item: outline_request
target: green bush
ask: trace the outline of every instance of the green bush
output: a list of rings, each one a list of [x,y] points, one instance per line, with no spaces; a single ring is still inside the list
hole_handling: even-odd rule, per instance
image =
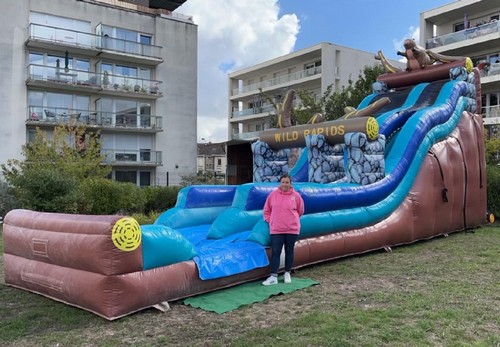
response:
[[[153,224],[156,220],[160,214],[162,212],[152,212],[148,215],[147,215],[140,213],[135,213],[130,216],[131,217],[135,219],[140,225]]]
[[[102,215],[113,214],[128,214],[136,212],[143,212],[145,200],[144,194],[140,188],[131,183],[122,183],[103,178],[85,180],[81,185],[79,191],[79,213]]]
[[[12,190],[6,182],[0,181],[0,217],[4,217],[10,210],[21,207],[18,200],[17,199],[13,194]]]
[[[149,214],[154,211],[158,212],[162,212],[171,208],[175,206],[177,199],[178,192],[182,188],[179,186],[173,186],[163,187],[157,186],[159,187],[147,187],[143,189],[145,196],[145,204],[144,213]]]
[[[37,170],[29,170],[23,174],[12,179],[14,187],[12,191],[19,201],[22,208],[30,209],[35,211],[52,212],[73,213],[77,212],[77,198],[76,193],[77,187],[77,183],[74,177],[63,172],[52,168],[40,168]]]
[[[498,218],[500,217],[500,166],[498,165],[487,165],[487,209],[491,212]]]

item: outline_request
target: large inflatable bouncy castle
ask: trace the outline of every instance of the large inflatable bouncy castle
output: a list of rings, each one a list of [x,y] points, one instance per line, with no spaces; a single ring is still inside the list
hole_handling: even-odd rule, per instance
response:
[[[3,226],[5,283],[84,309],[111,320],[149,307],[264,277],[269,273],[270,240],[267,224],[263,222],[262,209],[267,195],[278,186],[278,177],[285,172],[292,176],[294,186],[304,199],[306,212],[301,218],[301,233],[295,249],[295,268],[379,249],[388,248],[480,226],[486,221],[486,183],[481,104],[479,75],[467,57],[438,57],[430,52],[425,63],[410,61],[405,72],[391,67],[380,51],[377,57],[388,70],[373,85],[373,93],[366,96],[357,108],[346,109],[346,114],[334,121],[324,122],[316,114],[307,125],[291,126],[287,118],[286,102],[280,115],[279,128],[263,132],[260,140],[252,144],[254,160],[254,182],[241,185],[192,186],[181,189],[175,207],[165,212],[151,225],[140,225],[131,217],[75,215],[18,210],[9,211]]]

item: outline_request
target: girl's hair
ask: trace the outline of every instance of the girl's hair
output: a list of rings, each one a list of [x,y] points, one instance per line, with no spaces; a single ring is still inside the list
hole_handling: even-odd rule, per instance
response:
[[[292,178],[291,177],[288,173],[285,173],[281,175],[279,181],[282,182],[280,181],[284,178],[289,178],[290,182],[292,182]]]

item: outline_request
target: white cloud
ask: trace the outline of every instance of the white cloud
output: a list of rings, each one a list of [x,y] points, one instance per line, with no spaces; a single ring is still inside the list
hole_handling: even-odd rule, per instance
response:
[[[397,39],[393,39],[393,44],[395,51],[404,51],[403,43],[405,39],[410,38],[414,38],[418,45],[419,43],[420,31],[419,27],[410,26],[407,32],[404,36]],[[407,59],[403,57],[398,60],[406,63]]]
[[[198,141],[204,138],[213,142],[227,141],[227,123],[228,73],[249,66],[289,53],[293,50],[300,27],[298,17],[294,14],[285,14],[279,18],[279,6],[277,0],[256,0],[250,1],[218,0],[187,0],[185,4],[178,8],[176,12],[192,16],[194,21],[198,26]]]
[[[410,26],[404,36],[397,39],[392,39],[394,48],[396,51],[400,51],[404,50],[403,44],[404,40],[408,38],[414,38],[418,45],[419,43],[420,29],[419,27]]]

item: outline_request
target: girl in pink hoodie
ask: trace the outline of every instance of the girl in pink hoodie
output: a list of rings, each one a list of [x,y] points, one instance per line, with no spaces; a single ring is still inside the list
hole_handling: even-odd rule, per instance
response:
[[[293,265],[294,255],[294,246],[300,232],[300,217],[304,212],[304,203],[302,198],[299,193],[295,191],[291,185],[291,177],[287,174],[283,174],[280,179],[280,186],[272,192],[267,198],[263,209],[264,219],[269,225],[271,237],[271,247],[272,251],[271,262],[271,276],[262,283],[264,285],[273,285],[279,283],[277,278],[280,261],[280,257],[283,246],[285,247],[285,272],[284,279],[285,283],[291,283],[291,277],[290,273]]]

